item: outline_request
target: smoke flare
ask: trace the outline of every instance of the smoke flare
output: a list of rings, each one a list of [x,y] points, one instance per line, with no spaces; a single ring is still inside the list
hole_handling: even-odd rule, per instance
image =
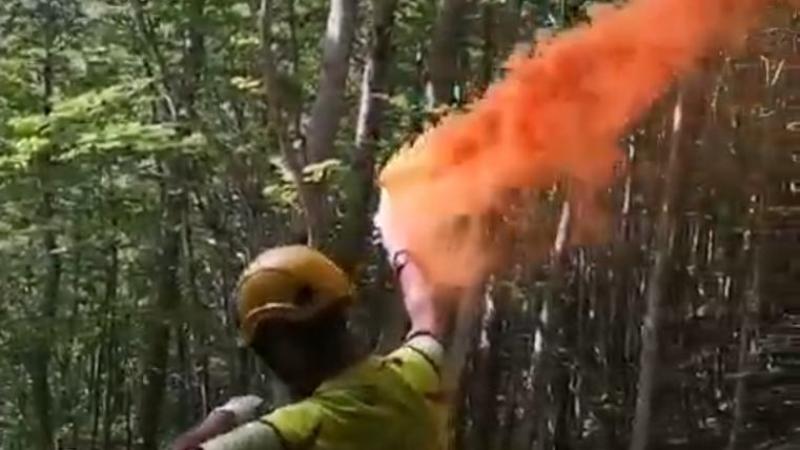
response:
[[[514,189],[546,189],[559,180],[581,187],[582,199],[605,190],[614,182],[614,167],[622,158],[617,142],[677,78],[690,72],[700,59],[744,37],[769,0],[633,0],[624,8],[604,13],[593,25],[569,30],[539,50],[535,57],[514,56],[508,61],[506,78],[492,86],[468,111],[447,117],[436,127],[421,135],[413,144],[397,153],[382,170],[379,180],[382,196],[376,222],[390,246],[407,248],[436,284],[467,286],[479,281],[492,266],[492,249],[486,247],[481,230],[477,226],[456,228],[457,219],[477,219],[504,206],[504,193]],[[591,221],[593,217],[584,215],[579,220]]]

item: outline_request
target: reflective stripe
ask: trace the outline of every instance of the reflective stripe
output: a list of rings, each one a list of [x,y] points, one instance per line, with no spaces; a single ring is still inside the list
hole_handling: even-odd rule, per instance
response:
[[[202,450],[284,450],[274,429],[270,426],[260,422],[250,422],[230,432],[212,439],[201,446]]]
[[[444,348],[442,344],[431,335],[421,334],[411,338],[405,345],[422,353],[438,372],[443,363],[444,357]]]

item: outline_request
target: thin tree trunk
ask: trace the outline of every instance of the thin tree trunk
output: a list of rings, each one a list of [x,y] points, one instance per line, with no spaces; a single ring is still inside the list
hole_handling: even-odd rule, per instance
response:
[[[110,262],[106,277],[106,296],[108,307],[106,314],[106,322],[107,336],[104,345],[105,360],[110,362],[115,360],[115,350],[116,341],[114,304],[117,298],[118,274],[118,256],[116,244],[112,244],[110,252]],[[112,425],[115,417],[116,411],[114,400],[117,396],[115,389],[120,389],[116,384],[118,381],[116,377],[118,371],[115,367],[110,367],[106,370],[105,389],[105,394],[103,406],[103,435],[102,440],[104,449],[109,448],[112,430]]]
[[[553,448],[561,449],[560,442],[561,435],[565,430],[556,423],[562,407],[563,396],[560,388],[563,380],[563,370],[553,352],[562,343],[561,331],[563,319],[562,305],[556,300],[562,290],[565,265],[565,256],[566,246],[571,234],[573,222],[570,202],[563,202],[562,209],[551,258],[549,282],[545,295],[543,318],[540,328],[541,348],[535,357],[537,361],[534,365],[535,369],[533,382],[534,408],[537,426],[536,437],[536,449],[541,450]]]
[[[300,49],[297,34],[297,24],[295,0],[287,0],[289,34],[289,38],[291,46],[290,52],[292,65],[291,69],[291,73],[295,74],[298,72],[300,64]]]
[[[94,352],[90,361],[93,367],[92,371],[93,375],[89,383],[89,388],[92,393],[90,405],[90,410],[92,423],[90,439],[90,448],[95,449],[100,428],[101,404],[101,398],[104,385],[101,381],[105,371],[105,356],[104,352],[105,346],[101,343]],[[108,340],[107,331],[104,330],[101,334],[104,340]]]
[[[114,350],[116,345],[116,305],[118,297],[119,277],[119,259],[117,235],[118,231],[118,218],[112,213],[108,226],[111,236],[108,245],[108,252],[105,270],[102,333],[104,337],[102,344],[102,357],[106,361],[104,397],[102,409],[103,413],[102,422],[102,449],[110,448],[112,433],[112,426],[116,412],[114,400],[119,396],[120,386],[117,385],[117,375],[120,371]],[[115,194],[112,187],[108,186],[107,195],[109,199],[108,207],[113,211],[118,204],[115,198]]]
[[[475,421],[472,439],[465,443],[465,449],[490,449],[493,441],[497,442],[498,430],[498,412],[499,396],[502,385],[502,370],[508,366],[512,367],[519,362],[513,359],[516,353],[512,351],[510,355],[508,365],[502,363],[504,344],[508,336],[516,332],[512,326],[505,327],[503,323],[513,323],[513,314],[517,312],[513,300],[510,286],[498,283],[493,286],[493,292],[484,309],[484,317],[485,323],[481,332],[485,334],[486,342],[486,347],[477,349],[475,357],[473,378],[479,380],[475,385],[473,394],[474,400],[472,415]],[[512,396],[508,396],[504,401],[512,403],[516,400]],[[506,409],[513,410],[513,406]]]
[[[62,270],[61,258],[57,250],[58,246],[54,224],[54,205],[56,196],[49,182],[47,171],[50,164],[49,155],[44,155],[39,165],[41,175],[39,180],[42,193],[40,209],[40,218],[43,223],[43,248],[45,271],[44,285],[38,311],[43,322],[32,347],[27,364],[31,382],[31,393],[37,428],[36,432],[37,446],[40,450],[54,450],[54,426],[52,416],[52,394],[49,379],[52,337],[51,322],[55,319],[59,298]],[[53,50],[55,35],[55,12],[52,5],[46,2],[42,5],[45,21],[43,33],[44,39],[44,57],[42,70],[43,90],[43,112],[46,117],[51,113],[54,87]]]
[[[52,338],[50,324],[44,324],[38,332],[43,336],[38,336],[34,342],[34,348],[29,355],[28,368],[30,373],[33,407],[36,415],[38,446],[41,450],[52,450],[54,446],[53,424],[52,417],[52,395],[49,378]],[[57,247],[55,232],[48,227],[44,233],[44,244],[46,272],[45,285],[40,306],[41,318],[45,321],[53,321],[55,317],[59,297],[58,293],[61,275],[61,261],[56,251]],[[49,192],[45,192],[42,206],[42,217],[49,222],[53,217],[53,195]]]
[[[163,205],[161,238],[159,245],[160,251],[156,265],[158,281],[152,317],[146,328],[145,339],[145,353],[142,359],[142,367],[144,372],[142,392],[138,409],[138,432],[142,440],[140,450],[156,450],[158,446],[158,438],[162,416],[162,412],[171,329],[170,319],[174,316],[180,301],[180,292],[178,284],[177,273],[180,256],[179,248],[180,236],[179,230],[183,195],[173,187],[163,187],[162,191]]]
[[[470,0],[441,0],[440,6],[433,34],[428,62],[429,72],[429,80],[427,89],[429,109],[434,109],[439,106],[452,104],[456,99],[454,89],[459,79],[459,72],[458,57],[464,34],[465,22],[465,16]]]
[[[58,390],[59,402],[58,400],[59,410],[64,412],[62,423],[69,423],[71,438],[74,447],[77,443],[78,435],[80,434],[78,416],[77,393],[81,391],[80,382],[77,371],[75,367],[81,368],[84,358],[89,366],[89,383],[85,386],[90,393],[100,388],[95,382],[101,369],[97,351],[93,351],[88,359],[83,355],[72,352],[65,352],[59,359],[59,369],[61,382]],[[81,303],[81,296],[76,296],[71,302],[69,315],[66,321],[66,335],[61,338],[68,342],[69,347],[76,346],[78,337],[76,331]],[[70,291],[78,293],[84,289],[81,282],[82,266],[82,252],[79,246],[72,253],[72,276]],[[75,242],[82,242],[82,237],[79,229],[73,233],[71,240]],[[93,285],[89,284],[84,288],[89,299],[94,297]],[[94,394],[89,399],[89,408],[96,404]],[[65,274],[70,273],[69,269],[65,270]],[[90,418],[94,416],[90,409]]]
[[[753,366],[753,356],[751,352],[751,343],[754,337],[760,303],[760,297],[762,258],[761,246],[755,241],[752,228],[745,238],[745,254],[749,256],[751,269],[747,281],[747,286],[740,310],[742,320],[739,332],[739,344],[737,362],[738,378],[735,385],[733,418],[727,446],[727,450],[737,450],[742,448],[741,437],[745,422],[745,402],[747,398],[747,375]]]
[[[686,93],[683,88],[678,95],[673,113],[669,158],[665,176],[665,184],[656,225],[654,246],[655,260],[650,270],[646,295],[647,308],[641,330],[641,338],[642,346],[640,356],[638,391],[630,450],[646,450],[651,439],[651,433],[653,409],[653,397],[656,390],[657,376],[659,368],[659,355],[662,315],[672,271],[679,225],[680,199],[682,193],[685,173],[684,161],[687,148],[685,135],[686,131],[684,122]]]
[[[176,328],[176,344],[177,367],[179,382],[177,397],[177,409],[174,423],[181,429],[186,429],[193,421],[192,416],[190,396],[190,388],[191,378],[189,374],[191,366],[188,341],[188,329],[184,324]]]
[[[761,118],[759,129],[761,138],[755,146],[760,150],[757,158],[751,168],[755,172],[750,189],[751,199],[748,206],[747,231],[744,237],[743,260],[750,265],[740,311],[741,323],[739,331],[739,343],[737,363],[738,378],[735,385],[733,418],[727,444],[727,450],[738,450],[744,447],[742,436],[745,426],[746,418],[745,404],[748,399],[747,377],[756,365],[756,356],[751,353],[753,341],[757,339],[759,314],[762,308],[762,282],[765,260],[764,250],[762,245],[763,219],[765,204],[766,182],[765,173],[770,161],[768,156],[774,143],[773,131],[775,127],[775,123],[785,111],[781,111],[786,105],[777,101],[780,87],[776,87],[781,71],[780,65],[773,74],[770,65],[766,64],[766,84],[759,86],[750,86],[753,90],[761,88],[766,99],[765,106],[777,108],[776,114]],[[746,141],[745,133],[749,134],[756,130],[743,129],[736,137]]]
[[[363,76],[359,112],[356,128],[356,136],[355,145],[349,155],[351,171],[347,181],[345,212],[339,241],[334,257],[346,271],[352,271],[362,256],[371,230],[370,210],[374,194],[374,187],[375,156],[377,152],[381,126],[388,99],[388,84],[391,65],[391,39],[397,0],[373,0],[374,9],[370,37],[371,45]]]
[[[109,368],[106,372],[105,385],[103,403],[102,430],[101,440],[102,444],[101,448],[106,449],[110,448],[112,436],[112,426],[116,416],[117,404],[114,400],[118,398],[120,387],[116,384],[118,381],[115,368]],[[108,342],[104,344],[104,357],[110,362],[116,355],[114,351],[115,339],[112,333],[109,337]]]
[[[129,384],[123,392],[123,400],[125,415],[125,434],[126,450],[133,450],[134,434],[134,428],[132,415],[134,407],[133,403],[131,386]]]
[[[200,401],[200,407],[203,414],[207,414],[211,410],[209,399],[210,380],[209,369],[209,360],[207,352],[204,351],[200,359],[197,377],[198,377],[198,394]]]
[[[626,338],[629,329],[627,312],[631,291],[631,284],[634,277],[630,269],[636,262],[632,233],[634,216],[633,201],[635,186],[634,173],[638,158],[638,146],[642,144],[632,136],[628,144],[627,168],[624,182],[618,223],[610,262],[612,269],[609,302],[593,296],[591,309],[599,310],[597,327],[598,347],[603,364],[603,392],[611,399],[620,386],[625,386],[626,356],[625,352]],[[602,441],[607,448],[619,447],[619,420],[618,415],[602,421],[601,432],[603,436]]]
[[[499,19],[499,30],[498,47],[503,55],[507,54],[514,49],[519,38],[522,7],[522,0],[506,0],[504,7],[500,11],[501,15]]]
[[[181,227],[187,200],[187,194],[184,184],[187,174],[189,161],[179,156],[168,161],[163,174],[161,206],[162,210],[159,252],[156,264],[157,270],[157,289],[154,301],[153,316],[146,327],[145,342],[145,352],[142,359],[143,383],[138,412],[138,430],[141,441],[139,446],[140,450],[153,450],[157,448],[160,428],[172,327],[171,323],[181,302],[178,275],[180,264]],[[205,0],[192,0],[186,4],[188,45],[183,58],[181,84],[171,92],[178,101],[180,118],[190,124],[196,123],[198,118],[195,107],[205,56],[205,41],[202,29],[205,18]],[[157,43],[153,41],[149,43],[155,56],[159,55]],[[167,68],[161,67],[163,73]]]
[[[481,5],[481,27],[482,49],[479,73],[477,84],[477,89],[482,92],[487,88],[494,78],[495,65],[495,61],[498,51],[498,46],[501,44],[495,35],[497,31],[497,4],[486,2]]]
[[[181,429],[196,421],[198,417],[196,406],[201,402],[196,401],[193,394],[195,391],[192,387],[193,379],[194,355],[192,345],[192,337],[198,336],[198,330],[193,322],[182,323],[179,329],[178,344],[178,361],[181,381],[179,395],[178,421]],[[198,289],[197,270],[195,262],[195,254],[193,242],[193,231],[189,211],[185,211],[183,217],[182,236],[184,260],[184,274],[190,302],[193,308],[202,308],[200,294]]]

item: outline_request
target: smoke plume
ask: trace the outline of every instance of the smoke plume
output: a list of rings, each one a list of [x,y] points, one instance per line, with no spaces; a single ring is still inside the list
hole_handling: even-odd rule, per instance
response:
[[[594,24],[566,32],[539,48],[535,56],[515,55],[508,61],[506,77],[488,89],[484,96],[462,113],[453,114],[396,154],[379,175],[382,196],[376,223],[391,247],[406,247],[436,284],[466,286],[478,281],[493,267],[495,249],[486,245],[485,229],[480,218],[506,207],[508,192],[516,190],[547,189],[560,181],[577,188],[568,190],[571,199],[591,207],[587,199],[608,189],[614,181],[614,168],[623,158],[617,143],[676,79],[692,71],[702,58],[742,40],[769,0],[632,0],[625,7],[600,14]],[[592,222],[592,214],[581,214],[579,221]]]

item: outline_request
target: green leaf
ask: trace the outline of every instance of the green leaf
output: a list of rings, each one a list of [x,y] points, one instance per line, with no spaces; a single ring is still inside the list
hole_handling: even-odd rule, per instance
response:
[[[320,162],[307,165],[303,169],[303,178],[305,182],[318,183],[327,178],[332,174],[343,169],[343,165],[341,160],[335,158],[331,158]]]
[[[261,88],[262,83],[261,80],[253,78],[247,77],[233,77],[231,80],[231,84],[238,89],[244,91],[250,92],[254,92]]]
[[[42,115],[31,115],[33,116],[20,117],[16,117],[9,120],[8,124],[14,134],[23,137],[36,135],[44,129],[47,123],[46,118]]]
[[[236,35],[231,38],[231,43],[234,47],[242,49],[250,47],[252,48],[257,47],[260,43],[257,37],[248,35]]]
[[[228,11],[235,14],[243,19],[247,19],[251,18],[251,8],[245,3],[235,3],[229,7]]]
[[[282,157],[273,157],[268,161],[274,166],[278,169],[279,174],[282,181],[286,183],[294,183],[294,177],[291,170]]]

